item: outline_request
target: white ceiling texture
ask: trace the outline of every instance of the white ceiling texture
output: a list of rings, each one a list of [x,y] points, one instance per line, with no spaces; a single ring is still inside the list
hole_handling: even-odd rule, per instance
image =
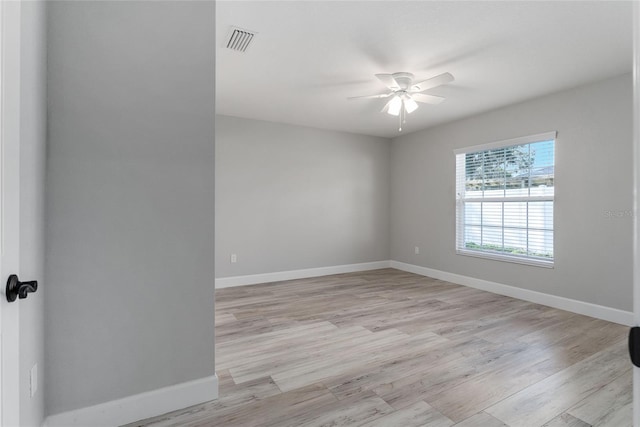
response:
[[[217,113],[227,115],[387,137],[398,136],[398,118],[381,112],[385,99],[346,100],[347,97],[389,92],[374,75],[378,73],[412,72],[418,82],[445,72],[453,73],[456,81],[426,92],[447,98],[439,105],[420,104],[420,108],[408,116],[403,134],[558,91],[630,72],[632,68],[632,2],[532,1],[528,2],[396,1],[217,1],[216,21],[217,41]],[[244,54],[224,47],[232,25],[258,33]]]

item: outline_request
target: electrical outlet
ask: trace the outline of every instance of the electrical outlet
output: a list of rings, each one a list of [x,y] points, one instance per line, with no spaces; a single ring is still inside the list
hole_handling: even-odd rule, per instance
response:
[[[230,258],[230,262],[232,263],[236,263],[237,261],[237,254],[231,254]]]
[[[415,250],[415,254],[420,254],[420,248],[417,246],[416,245],[414,252]]]
[[[33,397],[37,391],[38,387],[38,367],[37,363],[35,364],[34,364],[30,371],[30,396]]]

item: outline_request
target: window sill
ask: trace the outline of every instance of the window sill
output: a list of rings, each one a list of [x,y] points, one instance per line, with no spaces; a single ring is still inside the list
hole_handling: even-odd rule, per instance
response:
[[[521,264],[546,268],[554,268],[554,260],[547,260],[526,258],[495,253],[462,249],[457,249],[456,252],[459,255],[467,256],[492,260],[506,262]]]

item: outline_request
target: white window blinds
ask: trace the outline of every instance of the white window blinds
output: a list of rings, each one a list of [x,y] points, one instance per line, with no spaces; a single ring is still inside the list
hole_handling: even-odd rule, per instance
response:
[[[554,260],[554,225],[555,145],[556,131],[492,143],[455,151],[456,159],[456,249],[459,254],[551,267]]]

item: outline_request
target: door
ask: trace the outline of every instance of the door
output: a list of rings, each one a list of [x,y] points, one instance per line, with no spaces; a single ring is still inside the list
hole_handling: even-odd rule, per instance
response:
[[[19,192],[20,124],[20,37],[21,5],[19,1],[0,1],[0,182],[0,290],[0,386],[0,414],[1,426],[19,426],[19,356],[18,303],[8,303],[5,294],[5,287],[9,274],[18,274],[19,258],[19,210],[20,196]]]

